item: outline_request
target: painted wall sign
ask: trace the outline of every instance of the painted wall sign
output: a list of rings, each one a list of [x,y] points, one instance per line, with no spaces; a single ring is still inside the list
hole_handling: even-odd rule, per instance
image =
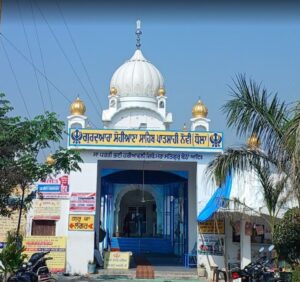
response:
[[[217,221],[213,220],[209,220],[207,221],[202,223],[198,223],[198,229],[199,233],[206,234],[224,234],[225,232],[225,225],[224,220],[219,220]]]
[[[220,237],[219,235],[211,234],[200,234],[198,238],[198,254],[203,255],[212,255],[221,256],[223,255],[224,237],[225,236]]]
[[[92,215],[69,215],[69,231],[94,231],[94,216]]]
[[[104,255],[104,269],[129,269],[130,256],[133,254],[130,252],[105,252]]]
[[[40,252],[50,251],[50,255],[46,255],[53,258],[52,260],[47,260],[47,264],[49,268],[52,272],[65,272],[66,250],[66,237],[60,236],[31,236],[24,238],[23,243],[25,249],[24,253],[28,255],[29,259],[33,253]]]
[[[60,218],[60,214],[61,210],[60,201],[56,200],[45,199],[41,200],[40,199],[36,199],[33,203],[33,219],[38,220],[59,220]]]
[[[82,146],[97,147],[106,146],[141,147],[191,148],[222,149],[223,145],[223,134],[219,132],[209,132],[163,131],[151,131],[129,130],[108,130],[86,129],[70,129],[69,135],[69,146],[73,147]]]
[[[69,182],[68,175],[61,175],[56,177],[50,178],[51,177],[48,178],[44,181],[39,182],[36,184],[38,192],[41,198],[46,199],[62,199],[69,198]]]
[[[12,231],[17,229],[18,221],[18,212],[14,212],[10,217],[0,216],[0,242],[6,242],[6,238],[7,234],[8,231]],[[20,229],[22,234],[25,234],[26,218],[24,214],[21,219],[21,227]]]
[[[95,157],[99,159],[111,159],[134,160],[154,160],[171,161],[169,160],[176,161],[196,161],[203,160],[204,158],[203,154],[195,152],[171,152],[173,153],[167,152],[168,153],[160,152],[135,152],[113,151],[109,151],[105,152],[101,151],[102,152],[94,152],[92,153],[93,157]]]
[[[70,202],[70,211],[79,212],[94,212],[96,209],[96,193],[71,193]]]

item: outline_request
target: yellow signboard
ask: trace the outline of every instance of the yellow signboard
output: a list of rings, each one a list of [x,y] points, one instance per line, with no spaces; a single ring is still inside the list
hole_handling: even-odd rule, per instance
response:
[[[52,272],[65,272],[66,248],[66,237],[60,236],[30,236],[32,237],[27,237],[23,239],[23,244],[25,248],[25,252],[24,253],[28,255],[28,260],[32,254],[38,252],[43,252],[50,251],[49,255],[46,256],[54,259],[47,261],[47,265]]]
[[[18,221],[18,212],[14,212],[10,217],[6,217],[2,216],[0,218],[0,242],[6,242],[6,238],[8,230],[9,231],[14,231],[17,229]],[[20,229],[22,234],[25,234],[26,219],[24,215],[23,215],[21,219],[21,227]]]
[[[219,221],[212,220],[208,220],[208,221],[200,223],[198,223],[198,229],[199,233],[204,234],[224,234],[225,232],[225,225],[224,220],[217,220]]]
[[[37,220],[59,220],[60,218],[60,212],[61,210],[60,205],[60,201],[58,200],[51,200],[45,199],[41,200],[37,199],[33,201],[33,207],[34,219]]]
[[[105,252],[104,255],[104,269],[129,269],[130,256],[133,254],[130,252]]]
[[[94,231],[94,216],[92,215],[69,215],[69,231]]]
[[[219,132],[190,132],[182,131],[184,132],[168,131],[151,131],[129,130],[107,130],[85,129],[70,129],[69,140],[69,146],[73,146],[77,147],[84,146],[110,146],[143,147],[156,147],[191,148],[222,149],[223,143],[223,135]]]

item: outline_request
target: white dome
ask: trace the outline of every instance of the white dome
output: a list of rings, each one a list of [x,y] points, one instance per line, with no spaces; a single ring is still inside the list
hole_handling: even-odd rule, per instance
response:
[[[113,75],[110,84],[110,88],[115,87],[119,96],[122,97],[157,97],[158,89],[163,87],[164,81],[162,76],[158,69],[155,66],[145,59],[140,49],[137,49],[132,57],[117,69]]]

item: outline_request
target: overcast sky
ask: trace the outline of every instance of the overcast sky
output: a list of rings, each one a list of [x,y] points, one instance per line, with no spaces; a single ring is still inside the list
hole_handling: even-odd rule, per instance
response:
[[[3,0],[0,30],[5,37],[1,37],[3,45],[0,45],[0,92],[4,92],[15,108],[14,113],[23,116],[28,116],[26,106],[31,117],[53,109],[64,122],[69,114],[69,105],[78,95],[86,102],[87,114],[92,126],[101,128],[101,111],[108,106],[109,83],[113,72],[133,54],[135,49],[135,20],[142,19],[142,52],[161,72],[164,77],[168,100],[168,111],[172,112],[174,121],[172,129],[181,129],[185,121],[188,125],[192,108],[199,96],[208,107],[212,131],[223,131],[225,135],[225,146],[240,143],[245,140],[236,138],[235,131],[227,128],[225,115],[220,111],[220,107],[230,98],[230,88],[233,84],[232,80],[238,73],[244,73],[267,88],[272,93],[277,93],[281,99],[291,103],[300,98],[299,70],[300,66],[300,7],[292,2],[281,3],[272,1],[272,6],[266,1],[242,6],[237,2],[216,3],[212,5],[194,1],[174,1],[168,2],[150,1],[143,4],[133,1],[111,1],[105,5],[100,1],[29,1]],[[34,71],[29,62],[33,62],[38,70]],[[41,74],[46,74],[49,85]],[[80,55],[76,52],[74,41]]]

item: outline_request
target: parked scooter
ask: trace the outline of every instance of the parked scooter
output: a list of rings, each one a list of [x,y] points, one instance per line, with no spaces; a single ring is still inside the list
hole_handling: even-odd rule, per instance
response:
[[[276,276],[275,272],[271,271],[270,266],[273,262],[275,260],[271,259],[268,259],[267,256],[263,256],[259,258],[254,262],[252,262],[245,267],[244,269],[236,268],[232,269],[231,272],[231,276],[233,280],[240,278],[243,282],[290,282],[286,280]],[[268,249],[270,253],[274,249],[274,245],[272,245],[268,248]],[[260,255],[264,250],[263,246],[259,251]]]
[[[19,270],[15,274],[10,277],[9,276],[8,282],[33,282],[44,281],[44,282],[57,281],[52,276],[52,275],[47,266],[46,261],[53,259],[50,257],[45,257],[46,255],[50,253],[50,251],[46,252],[44,252],[34,253],[30,258],[28,262],[23,264]]]

